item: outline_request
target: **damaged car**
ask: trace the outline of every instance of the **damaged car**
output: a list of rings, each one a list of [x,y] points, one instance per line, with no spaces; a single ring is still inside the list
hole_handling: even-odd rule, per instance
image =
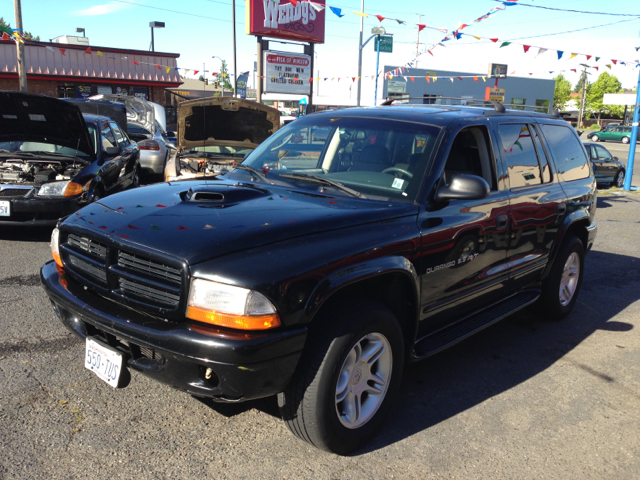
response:
[[[76,105],[46,96],[17,92],[0,92],[0,226],[54,226],[59,219],[69,215],[88,203],[93,202],[109,194],[139,185],[140,164],[138,147],[116,123],[108,117],[82,114]]]
[[[165,180],[170,181],[191,179],[222,174],[229,172],[260,144],[280,128],[280,112],[274,108],[251,101],[228,97],[198,99],[182,102],[178,108],[178,151],[167,163],[165,170]]]

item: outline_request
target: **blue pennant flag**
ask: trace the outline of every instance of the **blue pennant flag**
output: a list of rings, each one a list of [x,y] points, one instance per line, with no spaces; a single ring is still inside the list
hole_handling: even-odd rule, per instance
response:
[[[558,60],[561,59],[562,56],[564,52],[562,51],[557,51],[558,56]]]
[[[341,9],[339,8],[334,7],[330,7],[331,11],[339,17],[341,17],[345,16],[345,15],[341,13]]]

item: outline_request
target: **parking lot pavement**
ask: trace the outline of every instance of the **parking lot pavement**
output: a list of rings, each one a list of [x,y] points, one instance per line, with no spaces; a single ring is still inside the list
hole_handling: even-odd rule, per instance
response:
[[[0,479],[98,479],[307,478],[311,479],[420,478],[552,478],[637,479],[640,468],[640,195],[603,192],[598,201],[598,238],[587,259],[584,284],[574,312],[559,324],[524,313],[516,314],[441,354],[407,369],[399,399],[382,430],[367,447],[346,458],[320,452],[295,439],[277,417],[275,399],[233,405],[212,405],[134,374],[130,387],[116,391],[83,368],[84,345],[61,326],[38,282],[38,268],[49,259],[48,231],[13,231],[0,233]]]

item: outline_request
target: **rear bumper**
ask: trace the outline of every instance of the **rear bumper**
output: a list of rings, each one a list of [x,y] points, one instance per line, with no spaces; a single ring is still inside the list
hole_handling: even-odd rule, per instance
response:
[[[143,174],[163,174],[164,172],[165,162],[167,158],[167,151],[162,149],[158,151],[146,150],[140,150],[140,164]]]
[[[308,332],[304,327],[273,333],[241,333],[188,322],[166,322],[134,312],[85,290],[82,286],[58,272],[54,262],[49,262],[41,269],[41,282],[63,324],[79,337],[95,336],[118,348],[127,356],[127,366],[156,380],[194,395],[225,402],[236,402],[274,395],[284,390],[295,370]]]
[[[36,197],[32,198],[14,197],[0,198],[1,200],[10,202],[10,216],[0,216],[0,227],[5,226],[55,226],[59,219],[67,216],[75,212],[83,206],[80,201],[80,197],[42,198]]]

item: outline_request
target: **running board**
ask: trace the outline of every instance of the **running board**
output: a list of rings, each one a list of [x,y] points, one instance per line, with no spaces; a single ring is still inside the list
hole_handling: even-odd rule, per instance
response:
[[[413,353],[414,358],[419,359],[435,354],[516,312],[535,302],[540,296],[540,290],[527,290],[514,295],[486,309],[480,311],[473,315],[426,336],[416,342]]]

